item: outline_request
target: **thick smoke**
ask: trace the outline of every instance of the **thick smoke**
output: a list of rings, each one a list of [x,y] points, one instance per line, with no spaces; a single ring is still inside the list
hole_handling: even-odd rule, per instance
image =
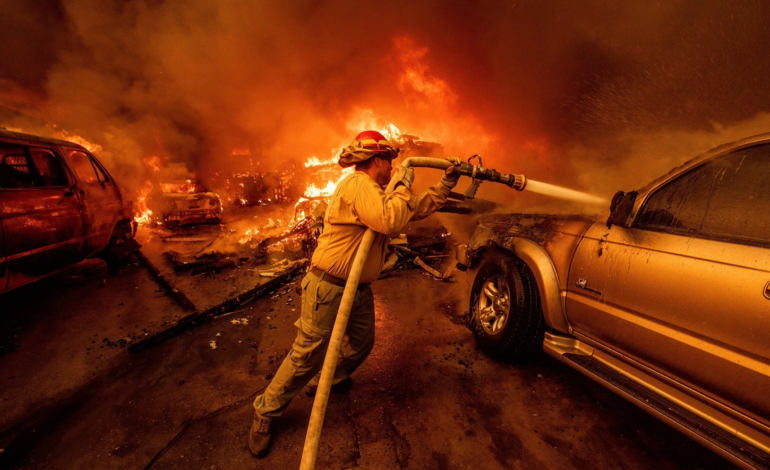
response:
[[[605,2],[589,1],[376,2],[331,1],[321,2],[188,1],[0,0],[0,126],[46,135],[82,137],[103,147],[100,155],[123,184],[137,189],[150,169],[142,161],[156,155],[166,166],[197,174],[274,168],[312,156],[327,157],[365,126],[394,123],[405,132],[443,143],[447,153],[462,156],[483,153],[485,165],[609,197],[614,190],[634,188],[709,147],[768,129],[769,93],[770,6],[762,1]],[[517,195],[517,208],[553,210],[560,208],[538,195]],[[481,195],[508,201],[487,184]],[[234,149],[247,149],[252,156],[233,156]]]

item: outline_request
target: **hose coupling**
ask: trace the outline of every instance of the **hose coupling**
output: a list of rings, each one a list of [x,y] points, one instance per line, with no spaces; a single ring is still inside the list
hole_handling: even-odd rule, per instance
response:
[[[527,179],[525,175],[520,174],[509,175],[513,177],[512,181],[508,183],[509,186],[519,191],[523,191],[526,187],[527,183]]]
[[[477,181],[490,181],[504,184],[521,192],[526,187],[527,181],[526,177],[523,175],[501,173],[493,169],[484,167],[480,165],[474,165],[464,162],[459,165],[458,169],[461,175],[468,176]]]

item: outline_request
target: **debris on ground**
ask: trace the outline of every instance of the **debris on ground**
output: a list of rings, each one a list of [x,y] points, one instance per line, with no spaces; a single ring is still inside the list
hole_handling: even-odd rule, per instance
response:
[[[432,276],[438,280],[446,281],[450,278],[455,268],[454,264],[450,264],[446,270],[443,273],[431,267],[418,257],[414,259],[415,264],[420,266]]]
[[[218,345],[216,341],[212,340],[209,343],[211,349],[216,350]]]
[[[239,319],[235,319],[231,320],[231,323],[235,325],[247,325],[248,323],[248,319],[246,318],[237,318]]]
[[[124,348],[130,345],[134,341],[134,337],[128,335],[119,339],[112,341],[107,338],[102,339],[103,345],[109,348],[114,349]]]
[[[287,251],[285,248],[286,244],[295,245],[292,248],[296,247],[296,251],[301,251],[304,257],[309,258],[317,245],[317,240],[323,223],[322,219],[317,219],[311,216],[309,216],[299,221],[290,231],[279,236],[269,237],[261,241],[255,251],[265,253],[272,251]],[[293,248],[288,251],[295,251]]]
[[[436,280],[447,281],[451,279],[454,268],[454,262],[443,268],[440,268],[441,260],[448,258],[447,249],[447,242],[451,234],[442,227],[440,231],[431,234],[401,235],[392,239],[389,243],[390,253],[387,255],[380,278],[392,275],[399,271],[413,268],[417,266],[421,268]]]
[[[174,271],[178,272],[189,271],[193,275],[212,272],[219,272],[236,266],[236,253],[212,251],[197,255],[187,255],[171,250],[163,253],[164,258],[172,265]]]
[[[303,272],[308,260],[299,260],[299,262],[289,263],[288,267],[278,276],[209,308],[197,311],[171,323],[168,327],[129,346],[129,352],[136,352],[141,351],[191,328],[208,322],[215,318],[228,314],[237,308],[250,302],[256,298],[272,293],[277,289],[288,284],[297,273]]]
[[[259,275],[265,277],[275,277],[288,270],[294,269],[296,266],[307,263],[308,259],[305,258],[293,261],[287,260],[289,259],[284,259],[274,264],[262,269],[257,270]]]
[[[166,237],[161,237],[161,240],[166,243],[173,242],[193,243],[194,242],[208,242],[213,240],[209,237],[182,236],[168,236]]]

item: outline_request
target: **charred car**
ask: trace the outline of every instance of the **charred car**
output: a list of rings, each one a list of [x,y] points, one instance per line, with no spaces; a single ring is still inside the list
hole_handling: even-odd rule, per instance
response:
[[[679,167],[640,190],[615,195],[607,222],[567,216],[520,214],[482,216],[469,244],[458,250],[459,267],[475,271],[470,298],[471,326],[479,347],[492,357],[507,360],[523,359],[542,349],[744,468],[770,468],[770,223],[770,133],[719,147]]]
[[[221,202],[218,196],[207,188],[202,182],[195,180],[174,181],[160,182],[154,186],[151,194],[147,202],[148,206],[154,214],[158,214],[163,224],[169,227],[188,224],[219,224],[222,210]]]
[[[132,238],[136,228],[133,218],[131,202],[124,199],[120,189],[112,177],[97,159],[85,148],[74,143],[8,131],[0,129],[0,292],[8,291],[56,272],[88,257],[100,254],[108,254],[115,246]]]

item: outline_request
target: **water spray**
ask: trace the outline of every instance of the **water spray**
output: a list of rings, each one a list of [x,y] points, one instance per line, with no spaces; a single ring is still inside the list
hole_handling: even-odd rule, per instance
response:
[[[607,201],[603,198],[578,191],[550,184],[532,180],[528,180],[526,188],[529,191],[554,197],[573,201],[586,204],[602,205],[606,205]]]
[[[358,249],[348,278],[329,342],[318,385],[309,423],[301,461],[300,470],[311,470],[315,468],[323,422],[327,406],[340,349],[357,289],[364,266],[375,237],[375,231],[367,229]],[[474,182],[489,181],[501,183],[519,191],[524,190],[528,183],[525,175],[507,174],[469,163],[461,163],[457,168],[460,174],[472,178]],[[407,168],[416,167],[432,168],[444,170],[453,165],[449,160],[424,157],[412,157],[405,160],[400,164]],[[395,175],[384,192],[392,193],[398,180]]]
[[[582,192],[542,182],[531,180],[522,175],[509,175],[500,173],[495,170],[484,168],[481,156],[477,154],[470,157],[467,162],[461,165],[461,174],[472,177],[472,182],[464,194],[464,199],[473,199],[482,181],[491,181],[503,183],[520,191],[526,190],[536,193],[587,204],[607,204],[605,199]],[[474,159],[478,159],[478,165],[470,164]]]

